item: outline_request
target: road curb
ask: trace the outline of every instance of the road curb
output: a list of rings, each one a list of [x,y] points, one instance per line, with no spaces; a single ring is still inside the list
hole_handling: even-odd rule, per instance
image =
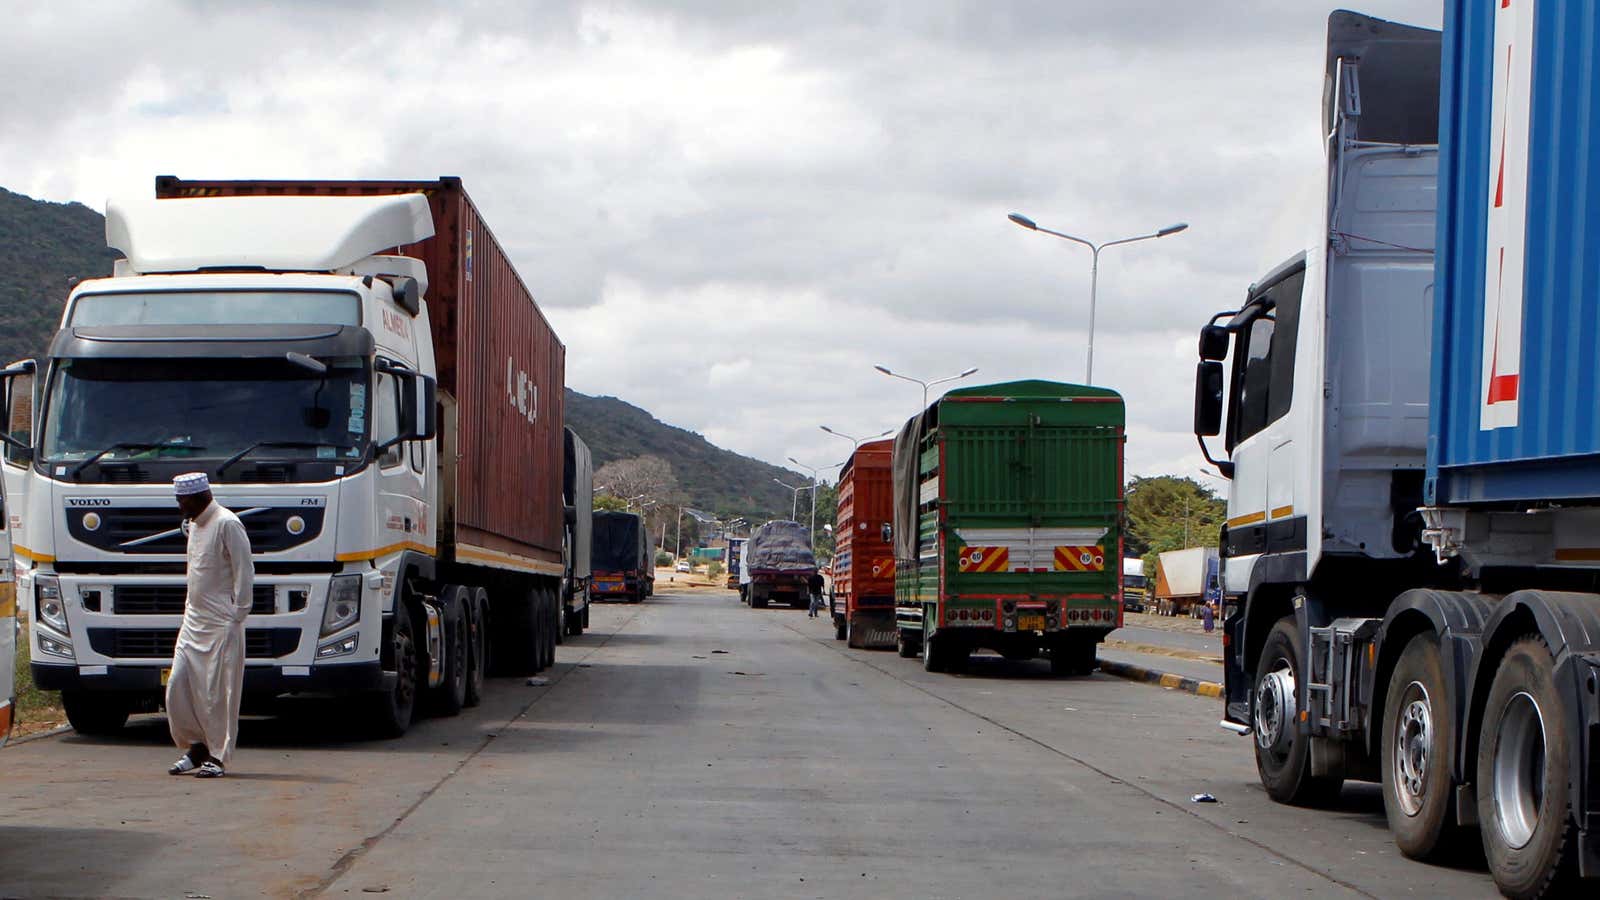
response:
[[[1200,680],[1126,663],[1102,659],[1098,662],[1100,671],[1111,676],[1153,684],[1211,698],[1222,698],[1223,686],[1219,683]]]

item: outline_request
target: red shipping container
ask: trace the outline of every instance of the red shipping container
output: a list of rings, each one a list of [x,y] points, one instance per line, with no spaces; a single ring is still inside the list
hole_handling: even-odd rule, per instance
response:
[[[378,195],[420,193],[429,197],[436,237],[393,251],[424,260],[429,273],[428,306],[440,391],[453,397],[457,403],[456,486],[440,485],[441,521],[453,520],[453,533],[440,534],[441,551],[453,552],[461,563],[524,567],[529,559],[537,570],[558,575],[562,572],[562,495],[565,349],[457,177],[427,181],[205,181],[162,176],[156,179],[157,198],[296,195]]]

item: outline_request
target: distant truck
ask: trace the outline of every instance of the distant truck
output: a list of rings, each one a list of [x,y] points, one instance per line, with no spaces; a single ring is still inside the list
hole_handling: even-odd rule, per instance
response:
[[[809,605],[811,595],[821,591],[822,580],[811,544],[809,529],[797,522],[785,520],[772,520],[756,529],[746,543],[742,561],[744,599],[753,608],[765,608],[772,602],[785,602],[794,607]]]
[[[893,516],[892,439],[861,443],[842,469],[839,482],[830,608],[837,638],[856,648],[892,648],[895,644],[894,550],[885,532]]]
[[[1161,553],[1158,560],[1153,613],[1165,616],[1194,616],[1206,602],[1221,604],[1221,589],[1219,571],[1219,550],[1214,547],[1197,547]]]
[[[565,430],[565,442],[563,495],[565,510],[564,554],[566,563],[560,626],[557,631],[558,636],[580,636],[589,623],[588,605],[592,570],[593,494],[592,460],[588,447],[571,428]]]
[[[591,593],[595,598],[621,599],[637,604],[653,593],[654,563],[648,536],[641,515],[631,512],[598,510],[592,514],[591,560],[592,572]]]
[[[892,542],[895,550],[897,649],[903,658],[921,654],[927,671],[960,671],[974,650],[987,647],[1015,661],[1047,656],[1055,674],[1088,674],[1096,665],[1097,646],[1121,621],[1124,407],[1121,396],[1108,389],[1042,381],[1023,381],[953,390],[906,423],[894,441]]]
[[[105,221],[108,246],[123,252],[111,276],[74,285],[46,359],[8,367],[4,474],[17,555],[27,561],[18,590],[32,607],[31,670],[38,688],[58,691],[73,728],[86,733],[119,731],[131,712],[158,708],[184,610],[184,538],[170,485],[175,474],[198,470],[209,474],[217,502],[237,512],[249,535],[257,574],[244,636],[246,702],[290,693],[342,697],[381,735],[403,733],[422,707],[447,715],[479,702],[490,658],[507,674],[532,673],[553,663],[563,577],[562,429],[565,349],[464,189],[455,177],[428,181],[190,181],[161,176],[153,199],[110,203]]]
[[[725,548],[726,574],[725,585],[729,589],[738,591],[743,550],[746,540],[742,538],[727,538]]]
[[[1147,578],[1144,573],[1144,562],[1137,558],[1124,558],[1123,563],[1123,609],[1128,612],[1147,612],[1148,587]]]

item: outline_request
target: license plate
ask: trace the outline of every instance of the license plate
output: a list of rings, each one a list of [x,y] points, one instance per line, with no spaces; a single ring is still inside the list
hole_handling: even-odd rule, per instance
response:
[[[1040,615],[1025,615],[1018,618],[1018,626],[1019,630],[1028,631],[1042,631],[1046,629],[1046,620],[1044,616]]]
[[[164,687],[168,685],[172,671],[170,667],[164,667],[160,669],[159,676],[160,685]]]
[[[603,582],[598,585],[600,591],[605,592],[609,592],[621,590],[624,586],[620,583],[616,582]]]

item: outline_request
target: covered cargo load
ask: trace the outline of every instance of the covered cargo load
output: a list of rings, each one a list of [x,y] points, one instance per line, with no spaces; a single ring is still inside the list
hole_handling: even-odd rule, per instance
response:
[[[1188,615],[1206,602],[1220,602],[1221,596],[1218,549],[1213,547],[1196,547],[1180,550],[1164,552],[1159,555],[1155,590],[1156,612],[1162,615]]]
[[[563,487],[567,533],[565,540],[567,572],[563,614],[565,618],[563,634],[575,636],[581,634],[588,621],[587,604],[591,571],[593,516],[593,492],[592,459],[589,449],[572,428],[566,427],[565,432]]]
[[[748,558],[748,567],[753,575],[768,572],[800,572],[811,574],[817,572],[817,562],[811,545],[809,532],[805,526],[793,521],[773,520],[759,527],[749,539],[745,551]]]
[[[439,544],[463,563],[557,576],[562,575],[563,503],[562,492],[565,349],[458,178],[446,177],[433,181],[226,181],[192,180],[162,176],[155,181],[157,198],[249,196],[375,196],[420,193],[427,198],[436,235],[419,243],[395,248],[395,254],[421,259],[426,264],[426,285],[418,285],[427,301],[437,379],[446,421],[444,431],[457,442],[445,455],[440,488]],[[389,316],[371,327],[405,332],[413,320]]]
[[[598,597],[619,597],[638,603],[652,592],[654,568],[643,520],[639,514],[619,511],[598,510],[593,513],[591,543],[592,593]]]

